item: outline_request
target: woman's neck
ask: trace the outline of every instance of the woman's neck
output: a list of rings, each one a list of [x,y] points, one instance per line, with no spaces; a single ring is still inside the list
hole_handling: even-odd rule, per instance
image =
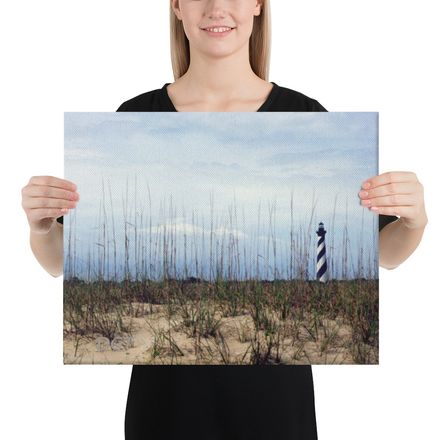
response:
[[[199,54],[192,54],[189,69],[185,74],[167,87],[168,95],[177,111],[256,111],[267,98],[272,88],[272,84],[258,77],[253,71],[250,65],[247,52],[244,57],[236,53],[228,57],[216,58],[203,56]]]
[[[201,94],[206,96],[220,94],[224,97],[235,94],[235,91],[242,89],[244,85],[255,82],[258,78],[252,70],[250,64],[248,63],[238,68],[233,60],[224,59],[212,60],[201,59],[192,61],[188,70],[182,78],[189,87],[194,86]]]
[[[255,88],[261,86],[264,81],[255,74],[252,69],[249,60],[248,48],[245,45],[240,51],[225,57],[219,57],[207,56],[202,53],[195,51],[191,51],[191,60],[190,65],[187,71],[182,77],[177,80],[175,84],[180,83],[182,87],[189,93],[205,101],[232,100],[243,96],[243,91]]]

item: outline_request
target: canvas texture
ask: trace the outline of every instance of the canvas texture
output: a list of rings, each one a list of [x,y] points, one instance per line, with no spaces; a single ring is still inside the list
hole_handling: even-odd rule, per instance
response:
[[[65,178],[76,183],[80,197],[77,207],[64,216],[63,352],[64,364],[270,365],[323,364],[379,364],[379,315],[378,216],[362,206],[358,196],[363,180],[378,174],[378,112],[263,113],[253,112],[138,112],[134,113],[66,112],[64,116]]]

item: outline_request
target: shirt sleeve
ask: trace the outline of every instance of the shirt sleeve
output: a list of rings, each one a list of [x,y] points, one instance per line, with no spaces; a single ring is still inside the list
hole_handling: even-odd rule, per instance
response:
[[[379,231],[385,227],[388,224],[397,220],[398,220],[398,217],[396,216],[391,216],[379,214]]]
[[[116,112],[122,112],[126,111],[126,102],[124,102],[117,108]]]
[[[311,101],[311,111],[314,112],[327,112],[326,108],[323,107],[317,100],[313,99]]]

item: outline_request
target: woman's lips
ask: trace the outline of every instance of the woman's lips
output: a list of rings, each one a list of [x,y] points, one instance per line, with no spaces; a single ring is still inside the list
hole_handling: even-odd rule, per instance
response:
[[[224,37],[230,34],[235,28],[229,28],[229,30],[217,31],[210,30],[209,28],[204,28],[206,29],[201,29],[209,35],[215,37]]]

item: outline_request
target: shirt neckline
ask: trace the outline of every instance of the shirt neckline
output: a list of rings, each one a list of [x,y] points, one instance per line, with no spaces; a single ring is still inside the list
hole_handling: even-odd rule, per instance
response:
[[[272,89],[270,90],[269,94],[266,99],[262,104],[256,111],[258,112],[265,111],[272,103],[280,88],[276,83],[271,81],[273,85]],[[161,89],[162,93],[163,102],[168,111],[178,112],[170,98],[167,91],[167,86],[172,83],[165,83]]]

